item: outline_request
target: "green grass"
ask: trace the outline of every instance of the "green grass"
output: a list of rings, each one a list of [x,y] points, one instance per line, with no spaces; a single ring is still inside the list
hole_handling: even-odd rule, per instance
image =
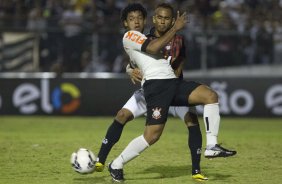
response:
[[[112,118],[78,117],[58,117],[0,116],[0,183],[7,184],[81,184],[111,183],[111,178],[106,170],[102,173],[94,173],[90,175],[81,175],[73,171],[69,161],[71,153],[81,146],[91,149],[96,155],[108,126],[112,122]],[[256,119],[222,118],[219,140],[225,147],[237,149],[238,153],[236,157],[209,160],[202,157],[202,170],[209,178],[208,184],[224,184],[228,183],[241,184],[251,184],[282,183],[282,119]],[[182,122],[177,119],[170,118],[161,139],[153,146],[145,151],[142,155],[125,166],[126,184],[165,184],[194,183],[190,176],[191,170],[190,154],[187,145],[187,130]],[[131,139],[142,134],[144,126],[144,118],[140,118],[128,124],[125,128],[120,141],[113,149],[107,161],[111,161],[119,154]],[[205,145],[205,134],[203,130],[203,145]],[[202,121],[200,128],[204,128]]]

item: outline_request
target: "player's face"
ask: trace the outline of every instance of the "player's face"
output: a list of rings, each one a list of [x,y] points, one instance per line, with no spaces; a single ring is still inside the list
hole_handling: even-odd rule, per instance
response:
[[[156,31],[158,31],[160,33],[164,33],[170,29],[173,24],[174,20],[171,10],[166,8],[160,8],[162,7],[155,9],[155,15],[153,17],[153,21]]]
[[[126,20],[124,22],[124,26],[129,30],[133,30],[141,32],[143,32],[144,28],[144,26],[146,22],[144,18],[142,13],[139,11],[133,11],[129,13]]]

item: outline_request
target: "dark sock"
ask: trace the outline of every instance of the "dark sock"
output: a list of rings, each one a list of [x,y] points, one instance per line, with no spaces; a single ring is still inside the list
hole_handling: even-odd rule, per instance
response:
[[[200,172],[200,164],[201,156],[202,140],[202,136],[199,125],[195,125],[188,128],[189,132],[189,137],[188,142],[191,154],[192,164],[192,174],[196,174]]]
[[[99,161],[100,162],[103,164],[105,164],[106,159],[114,144],[119,141],[121,135],[123,130],[124,125],[115,120],[114,120],[112,124],[110,125],[108,129],[105,137],[102,142],[100,150],[98,155]]]

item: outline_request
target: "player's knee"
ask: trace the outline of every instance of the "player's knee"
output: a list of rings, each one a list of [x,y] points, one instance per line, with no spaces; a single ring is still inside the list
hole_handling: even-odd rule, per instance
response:
[[[210,101],[211,99],[211,103],[218,103],[218,94],[214,91],[212,91],[211,95],[210,99],[211,97]]]
[[[197,114],[189,112],[187,114],[186,112],[185,119],[185,123],[187,127],[195,126],[195,125],[199,124],[198,118]]]
[[[162,131],[155,131],[153,132],[145,132],[144,137],[148,144],[151,145],[152,145],[157,142],[160,138],[162,133],[160,132]]]
[[[206,97],[208,97],[206,99],[206,103],[205,104],[219,103],[218,102],[218,95],[215,91],[211,90],[209,90],[209,91]]]
[[[156,134],[152,135],[149,137],[147,141],[149,145],[151,145],[155,143],[160,139],[160,135],[159,134]]]
[[[122,110],[119,110],[115,118],[116,120],[122,124],[124,124],[133,119],[133,115],[129,110],[125,109],[120,109]]]
[[[161,124],[159,124],[153,125],[151,124],[145,127],[144,135],[143,133],[145,139],[149,145],[151,145],[157,142],[160,138],[162,134],[163,130],[165,126],[165,123]]]

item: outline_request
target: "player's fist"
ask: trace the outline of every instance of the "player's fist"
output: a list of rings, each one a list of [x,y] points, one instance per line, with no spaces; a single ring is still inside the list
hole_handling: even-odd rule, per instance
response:
[[[141,82],[142,80],[142,76],[143,78],[141,71],[137,68],[136,68],[132,70],[130,74],[129,73],[132,83],[136,84],[134,83],[138,82]]]

